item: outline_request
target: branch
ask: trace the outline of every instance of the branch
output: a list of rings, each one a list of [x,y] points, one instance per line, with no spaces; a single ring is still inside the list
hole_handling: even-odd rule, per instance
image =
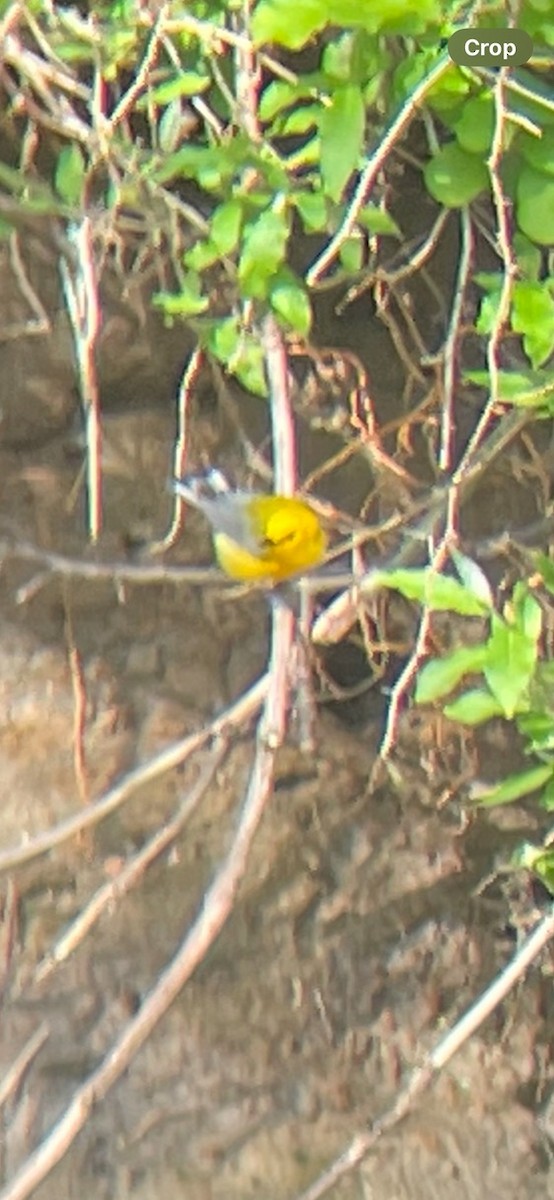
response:
[[[239,728],[252,717],[263,701],[268,689],[268,675],[259,680],[231,706],[201,729],[169,745],[148,761],[127,774],[94,803],[41,834],[28,843],[0,852],[0,871],[5,871],[40,856],[85,829],[93,826],[115,811],[140,788],[162,774],[180,765],[196,751],[208,743],[211,739],[226,735],[230,730]]]
[[[198,805],[228,750],[228,742],[222,739],[215,744],[199,777],[187,792],[173,817],[147,841],[140,851],[129,859],[115,878],[101,886],[37,965],[33,973],[33,984],[41,982],[61,963],[65,961],[108,909],[112,910],[116,901],[129,892],[132,887],[144,874],[146,870],[168,847],[178,836]]]
[[[341,226],[319,258],[315,261],[306,276],[306,282],[309,287],[314,286],[322,277],[338,254],[341,247],[353,231],[360,211],[367,202],[376,179],[394,145],[400,138],[415,115],[417,109],[433,86],[452,65],[448,55],[442,57],[406,100],[397,116],[384,135],[365,166],[354,194],[353,199]]]
[[[338,1182],[357,1168],[383,1135],[397,1126],[412,1109],[414,1104],[429,1087],[437,1074],[482,1024],[521,979],[554,934],[554,908],[538,925],[511,961],[472,1007],[448,1032],[424,1060],[423,1064],[414,1070],[393,1105],[380,1117],[375,1120],[368,1131],[355,1135],[349,1146],[309,1188],[296,1196],[293,1200],[319,1200]],[[12,1200],[11,1196],[0,1195],[0,1200]]]

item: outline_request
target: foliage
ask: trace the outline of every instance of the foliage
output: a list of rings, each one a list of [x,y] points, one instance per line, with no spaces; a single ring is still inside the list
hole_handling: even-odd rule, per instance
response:
[[[454,65],[444,49],[445,41],[464,20],[465,8],[456,2],[390,0],[258,0],[244,25],[233,0],[196,0],[183,10],[175,4],[156,25],[146,7],[124,2],[99,4],[86,19],[76,10],[34,1],[31,14],[53,54],[80,81],[95,73],[95,91],[81,83],[81,104],[67,117],[71,96],[61,82],[56,130],[61,142],[50,181],[0,165],[0,182],[23,212],[42,212],[75,219],[94,202],[115,219],[130,207],[145,212],[153,244],[184,189],[196,188],[196,203],[176,209],[184,228],[193,217],[186,252],[176,255],[173,296],[164,288],[157,300],[170,321],[180,317],[193,324],[202,343],[248,386],[264,391],[256,331],[260,315],[271,309],[283,327],[306,337],[311,327],[311,288],[292,260],[292,239],[298,228],[325,241],[335,236],[349,214],[353,185],[403,106],[412,122],[420,119],[421,105],[409,110],[416,88],[435,132],[423,173],[424,186],[437,203],[451,209],[467,205],[491,191],[490,151],[494,138],[500,146],[506,194],[513,200],[519,233],[518,257],[525,280],[515,289],[508,321],[521,336],[534,375],[510,400],[541,406],[554,381],[546,363],[554,345],[552,278],[538,280],[538,247],[554,241],[554,175],[553,171],[554,103],[541,74],[522,67],[507,75],[505,112],[496,112],[488,74]],[[381,187],[373,200],[369,193],[341,246],[333,270],[346,279],[357,276],[368,236],[383,239],[401,233],[385,205],[386,190]],[[544,4],[523,0],[517,19],[539,48],[552,43],[552,28]],[[501,273],[487,279],[478,330],[485,336],[490,329],[502,283]],[[505,5],[499,4],[476,21],[489,27],[506,25]],[[30,66],[22,54],[15,65],[22,77]],[[259,53],[262,73],[257,75],[253,52]],[[471,375],[472,382],[487,383],[486,374]]]
[[[484,635],[470,644],[458,646],[442,657],[429,659],[418,673],[415,699],[418,704],[440,703],[445,716],[465,726],[477,726],[496,716],[513,721],[524,742],[524,753],[536,760],[529,768],[509,775],[488,791],[477,796],[477,803],[486,807],[508,804],[540,791],[539,804],[548,811],[554,810],[554,664],[541,656],[541,641],[543,633],[543,608],[527,582],[517,582],[501,613],[496,610],[488,582],[480,567],[454,550],[452,556],[460,579],[426,569],[383,572],[379,574],[379,584],[399,591],[409,599],[416,599],[431,612],[451,611],[461,617],[480,616]],[[554,856],[546,845],[540,848],[525,845],[515,856],[514,863],[535,871],[554,894]],[[540,583],[546,595],[554,595],[554,566],[546,555],[537,555],[534,587]]]

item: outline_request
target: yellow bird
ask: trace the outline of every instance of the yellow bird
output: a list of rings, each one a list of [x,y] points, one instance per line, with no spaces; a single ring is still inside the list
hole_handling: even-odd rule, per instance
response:
[[[231,578],[242,581],[266,581],[271,584],[305,572],[320,563],[325,552],[327,540],[317,515],[306,501],[279,495],[270,495],[244,490],[232,490],[219,470],[212,468],[199,475],[189,475],[173,481],[173,489],[178,495],[205,515],[212,526],[214,549],[219,565]]]

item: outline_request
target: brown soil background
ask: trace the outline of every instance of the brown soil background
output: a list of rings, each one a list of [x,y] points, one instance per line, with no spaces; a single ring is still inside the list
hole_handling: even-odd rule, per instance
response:
[[[368,778],[380,734],[384,701],[380,691],[373,706],[320,706],[314,754],[301,753],[291,739],[279,755],[277,783],[231,919],[196,974],[119,1083],[91,1114],[71,1150],[35,1193],[42,1200],[166,1200],[290,1200],[366,1125],[393,1101],[403,1077],[509,959],[519,938],[537,917],[536,896],[524,880],[500,875],[480,891],[478,887],[519,841],[540,835],[540,820],[533,808],[501,810],[467,821],[459,794],[442,804],[445,791],[472,766],[488,779],[500,777],[512,752],[509,732],[497,725],[470,746],[430,714],[406,714],[397,753],[398,778],[369,795]],[[31,565],[8,556],[2,569],[0,632],[0,849],[19,844],[79,809],[73,756],[75,702],[69,660],[71,644],[82,659],[86,694],[86,764],[91,796],[229,703],[265,669],[269,620],[264,599],[165,583],[144,586],[46,578],[25,604],[17,604],[17,589],[34,575]],[[181,838],[43,983],[33,982],[34,967],[90,896],[170,815],[199,770],[203,758],[145,788],[98,828],[0,880],[4,917],[0,1076],[43,1021],[50,1035],[2,1112],[1,1169],[6,1183],[64,1110],[79,1083],[96,1066],[175,950],[232,835],[252,755],[251,733],[236,743]],[[552,975],[547,961],[538,967],[454,1060],[411,1116],[332,1194],[338,1200],[516,1200],[554,1195],[551,1106]],[[49,268],[35,262],[36,276],[54,318],[51,335],[7,341],[0,348],[2,529],[8,536],[77,557],[87,556],[74,368],[67,325]],[[175,433],[175,391],[191,345],[190,336],[106,300],[100,363],[105,414],[104,525],[100,557],[124,557],[129,546],[163,537],[171,509],[165,488]],[[402,373],[385,330],[364,300],[341,319],[320,313],[320,341],[353,346],[368,365],[382,420],[399,411]],[[193,434],[196,449],[235,469],[241,460],[240,441],[208,391],[198,401]],[[499,468],[489,487],[493,502],[467,518],[489,531],[496,511],[522,518],[533,509],[532,490],[524,483],[514,497],[511,474]],[[368,462],[356,457],[323,493],[354,513],[371,483]],[[340,438],[299,423],[302,472],[340,449]],[[210,542],[202,521],[191,520],[173,558],[182,562],[210,562]],[[234,392],[241,424],[255,446],[264,443],[264,404]],[[2,266],[4,321],[15,318],[19,302],[6,257]],[[447,287],[448,255],[435,267]]]

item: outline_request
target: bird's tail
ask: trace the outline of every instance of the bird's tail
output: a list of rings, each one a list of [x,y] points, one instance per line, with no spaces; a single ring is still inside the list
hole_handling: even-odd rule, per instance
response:
[[[200,472],[188,474],[179,479],[176,478],[170,481],[172,490],[189,503],[201,507],[204,502],[216,499],[221,495],[229,494],[232,490],[228,481],[220,470],[212,466]]]

